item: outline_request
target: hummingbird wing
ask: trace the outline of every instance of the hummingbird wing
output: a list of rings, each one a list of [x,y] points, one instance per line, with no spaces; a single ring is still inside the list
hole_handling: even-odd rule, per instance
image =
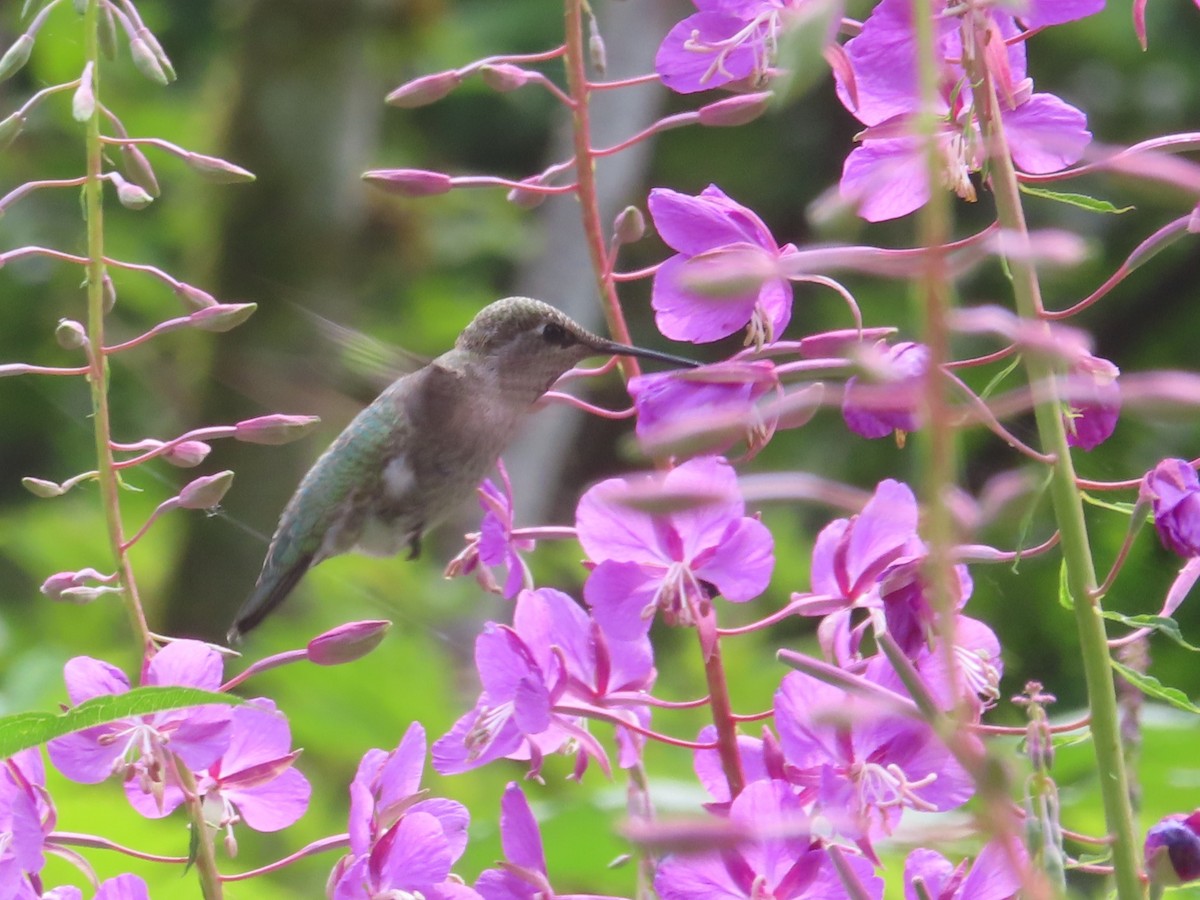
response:
[[[324,559],[350,550],[358,541],[373,504],[380,495],[383,471],[395,442],[396,417],[393,399],[408,378],[398,381],[355,418],[310,469],[285,508],[270,545],[254,590],[242,605],[227,636],[231,644],[262,621],[274,609],[283,602],[307,570]]]

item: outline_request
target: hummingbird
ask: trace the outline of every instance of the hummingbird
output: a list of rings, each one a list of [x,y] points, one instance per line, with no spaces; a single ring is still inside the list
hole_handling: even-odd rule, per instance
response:
[[[395,555],[407,546],[409,560],[420,555],[422,535],[468,498],[497,461],[539,399],[561,375],[591,355],[627,355],[695,368],[696,362],[657,351],[620,344],[593,334],[549,304],[523,297],[509,297],[484,307],[458,336],[454,347],[422,368],[398,378],[354,418],[306,474],[283,511],[254,588],[237,615],[227,636],[231,645],[280,605],[308,570],[327,558],[354,551],[377,556]]]

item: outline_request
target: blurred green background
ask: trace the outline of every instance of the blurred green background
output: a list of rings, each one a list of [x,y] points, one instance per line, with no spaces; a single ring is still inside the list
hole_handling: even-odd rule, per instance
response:
[[[140,5],[175,64],[180,80],[164,90],[139,77],[124,54],[103,69],[102,98],[134,136],[155,136],[230,159],[258,174],[255,184],[213,188],[172,158],[151,153],[164,194],[144,212],[106,207],[106,252],[159,267],[228,301],[258,303],[257,315],[229,335],[177,331],[112,361],[114,438],[132,441],[273,412],[321,415],[321,432],[285,448],[219,442],[198,471],[154,465],[129,473],[124,513],[128,533],[190,477],[231,467],[239,473],[219,515],[169,514],[132,554],[152,628],[217,641],[254,580],[278,514],[306,467],[379,386],[379,375],[334,340],[323,319],[420,354],[437,355],[482,305],[506,293],[529,292],[594,320],[598,310],[570,199],[523,212],[494,191],[463,191],[415,202],[372,193],[358,178],[364,169],[403,166],[523,177],[562,157],[564,115],[544,91],[494,95],[475,78],[431,108],[390,110],[381,98],[404,80],[492,54],[539,51],[561,41],[561,9],[549,0],[260,0]],[[256,678],[244,690],[273,697],[290,717],[304,772],[318,786],[308,816],[281,835],[242,834],[231,872],[255,867],[345,826],[347,784],[364,749],[394,746],[411,720],[423,721],[433,741],[475,699],[470,647],[482,621],[508,619],[508,605],[467,579],[444,582],[440,570],[474,524],[472,510],[431,538],[419,563],[344,557],[324,563],[242,649],[250,660],[295,646],[343,620],[386,616],[397,625],[372,657],[336,670],[297,665]],[[81,653],[137,669],[125,613],[114,603],[61,607],[41,598],[37,586],[54,571],[110,565],[94,486],[40,501],[19,486],[26,474],[59,481],[92,467],[88,393],[82,380],[22,377],[0,380],[0,712],[50,709],[63,700],[62,663]],[[607,219],[657,185],[694,193],[712,182],[768,220],[780,242],[845,241],[910,246],[911,222],[869,227],[839,220],[814,226],[808,210],[836,180],[857,128],[826,83],[743,129],[678,130],[601,168]],[[1037,85],[1086,110],[1097,141],[1116,145],[1194,127],[1200,119],[1200,12],[1183,0],[1150,4],[1150,52],[1137,48],[1126,4],[1032,40],[1029,67]],[[1039,558],[1019,568],[975,567],[972,614],[993,624],[1005,648],[1005,698],[1036,678],[1060,699],[1053,712],[1067,719],[1085,700],[1071,618],[1057,603],[1057,561]],[[1200,280],[1195,241],[1181,240],[1077,321],[1124,371],[1194,366]],[[573,503],[589,481],[639,464],[624,426],[560,412],[544,415],[506,458],[515,482],[519,523],[570,522]],[[603,868],[628,849],[609,827],[622,813],[625,787],[592,771],[583,787],[565,781],[567,763],[555,758],[528,792],[545,828],[551,874],[560,890],[631,892],[633,867]],[[1096,176],[1074,187],[1135,210],[1107,217],[1029,199],[1031,224],[1078,230],[1093,251],[1085,265],[1046,277],[1046,305],[1061,308],[1092,291],[1147,234],[1189,209],[1197,199],[1123,179]],[[82,273],[62,265],[27,260],[0,269],[0,363],[78,364],[52,337],[59,317],[83,318]],[[868,489],[885,476],[913,478],[917,444],[853,441],[833,410],[800,430],[780,435],[750,470],[806,469]],[[1196,456],[1200,433],[1193,413],[1128,409],[1111,441],[1077,461],[1083,477],[1136,478],[1164,456]],[[1140,764],[1144,827],[1163,814],[1200,806],[1191,718],[1152,709]],[[51,775],[63,831],[95,831],[143,851],[185,853],[183,819],[147,823],[129,809],[117,784],[82,789]],[[0,154],[0,191],[34,178],[70,178],[82,172],[82,139],[65,94],[38,107],[18,141]],[[614,75],[645,73],[661,35],[693,8],[685,2],[614,0],[595,4]],[[472,775],[426,779],[431,791],[464,801],[474,814],[469,851],[457,868],[469,881],[500,856],[495,822],[502,785],[523,771],[503,764]],[[27,67],[0,87],[4,115],[42,87],[79,76],[81,27],[69,4],[51,14]],[[4,213],[0,248],[44,244],[82,253],[84,234],[74,191],[39,192]],[[780,550],[772,587],[741,622],[805,590],[812,537],[834,514],[820,507],[765,508]],[[738,710],[764,709],[782,672],[769,658],[775,646],[813,647],[810,623],[788,623],[770,634],[731,643],[727,653]],[[1143,532],[1107,604],[1130,614],[1155,611],[1179,564]],[[107,325],[113,338],[132,337],[181,309],[158,281],[113,270],[119,301]],[[604,98],[596,128],[612,139],[695,102],[653,88]],[[1102,827],[1087,746],[1064,750],[1057,770],[1070,828],[1099,834]],[[697,650],[688,635],[656,631],[661,696],[680,700],[704,693]],[[330,853],[227,891],[231,898],[317,896],[334,859]],[[648,765],[661,811],[688,812],[700,799],[685,753],[652,748]],[[901,285],[849,277],[869,324],[898,324],[912,337],[913,310]],[[997,439],[982,433],[964,437],[962,483],[973,491],[1020,462]],[[799,286],[790,337],[849,324],[843,305],[827,292]],[[155,898],[198,896],[194,880],[169,869],[89,850],[102,875],[132,869],[149,877]],[[579,593],[578,547],[554,546],[534,557],[538,582]],[[1195,657],[1155,642],[1153,673],[1194,697],[1200,690]],[[1100,571],[1119,548],[1127,520],[1099,508],[1090,513]],[[960,285],[963,302],[1006,302],[1004,275],[994,263]],[[622,289],[636,341],[658,346],[644,283]],[[624,253],[621,269],[653,264],[666,253],[654,235]],[[1003,548],[1015,547],[1022,509],[977,536]],[[656,715],[658,729],[690,738],[703,722],[694,713]],[[958,205],[961,234],[986,223],[991,209],[985,192],[977,209]],[[16,1],[0,7],[0,44],[20,33]],[[620,406],[619,383],[590,388],[592,400]],[[1194,642],[1200,634],[1200,616],[1186,603],[1178,617]],[[1032,540],[1050,534],[1048,511],[1033,513]],[[52,861],[47,883],[78,876]],[[736,348],[734,341],[700,352],[713,359]],[[1017,419],[1013,430],[1029,439],[1032,424]],[[996,721],[1019,721],[1002,703]]]

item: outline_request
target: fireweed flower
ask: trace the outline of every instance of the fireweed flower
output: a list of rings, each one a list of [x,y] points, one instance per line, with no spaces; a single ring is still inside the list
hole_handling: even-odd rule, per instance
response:
[[[47,834],[54,828],[55,814],[45,790],[45,771],[39,750],[31,749],[23,751],[0,763],[0,896],[36,900],[39,895],[32,886],[28,876],[37,876],[46,862],[43,850]]]
[[[854,78],[853,85],[838,74],[838,94],[844,105],[867,127],[860,146],[847,157],[839,189],[844,199],[858,204],[859,215],[871,222],[900,217],[922,206],[931,194],[922,141],[908,127],[919,108],[916,74],[916,46],[908,0],[883,0],[873,9],[860,34],[846,43],[845,50]],[[986,13],[993,46],[1006,41],[1006,51],[987,60],[996,82],[1001,114],[1015,165],[1030,173],[1051,173],[1077,162],[1091,138],[1084,114],[1052,94],[1035,94],[1026,73],[1025,45],[1016,18],[994,9]],[[985,150],[975,113],[975,99],[961,63],[964,48],[956,19],[942,17],[935,40],[942,64],[938,112],[943,121],[935,139],[946,163],[943,184],[968,201],[976,198],[969,176],[986,165]],[[1020,19],[1030,28],[1069,21],[1089,15],[1103,7],[1103,0],[1033,0]]]
[[[106,880],[100,884],[92,900],[149,900],[149,893],[145,882],[138,876],[131,873],[126,873]],[[71,886],[64,886],[52,890],[42,895],[42,900],[83,900],[82,892],[78,888]],[[30,894],[30,897],[36,898],[37,894]]]
[[[157,805],[162,803],[173,763],[168,756],[173,754],[194,771],[206,770],[227,750],[230,740],[231,708],[221,705],[209,705],[133,717],[90,728],[49,741],[48,750],[52,762],[67,778],[84,783],[98,783],[112,776],[122,777],[129,800],[140,809],[138,794],[151,795]],[[167,644],[143,665],[142,685],[185,685],[216,692],[222,681],[222,659],[215,649],[199,641],[181,640]],[[97,696],[124,693],[131,688],[127,676],[117,668],[100,660],[80,656],[67,661],[64,672],[68,696],[75,705]]]
[[[829,856],[825,842],[809,834],[809,819],[790,787],[778,781],[756,781],[748,784],[730,806],[728,819],[759,837],[727,851],[693,855],[675,854],[667,857],[659,866],[653,887],[663,900],[716,900],[720,898],[751,898],[770,897],[779,900],[805,900],[847,896],[847,892]],[[870,861],[848,851],[844,858],[868,898],[882,898],[884,883],[875,873]]]
[[[502,463],[498,467],[502,478],[503,490],[490,479],[486,479],[479,488],[480,505],[484,512],[479,533],[468,536],[470,544],[446,569],[447,577],[474,572],[479,583],[488,591],[501,594],[507,599],[513,599],[524,587],[532,587],[532,576],[521,554],[535,549],[535,540],[527,538],[513,538],[514,518],[511,485]],[[502,587],[490,570],[494,567],[503,567],[507,573]]]
[[[466,848],[469,813],[460,803],[442,798],[424,799],[420,784],[426,756],[426,739],[421,723],[412,722],[396,750],[389,753],[374,748],[363,756],[350,789],[349,837],[351,853],[338,862],[329,879],[329,896],[337,900],[354,900],[411,896],[418,891],[428,898],[454,898],[478,896],[452,875],[450,869]]]
[[[1119,415],[1121,402],[1120,390],[1117,380],[1120,373],[1118,368],[1108,360],[1084,353],[1073,362],[1067,383],[1071,398],[1063,416],[1068,445],[1089,451],[1103,442],[1114,432]]]
[[[749,323],[748,343],[771,343],[786,329],[791,317],[792,289],[787,280],[755,272],[746,274],[744,287],[733,286],[732,296],[704,296],[686,288],[680,280],[692,258],[727,253],[736,261],[758,259],[771,271],[780,257],[797,249],[793,245],[779,246],[759,216],[731,199],[713,184],[696,197],[661,188],[650,191],[648,205],[654,224],[664,242],[677,253],[660,265],[653,279],[652,300],[658,330],[671,339],[701,344],[727,337]]]
[[[679,93],[692,93],[747,79],[758,83],[766,79],[785,10],[795,3],[788,0],[692,0],[698,11],[676,24],[665,37],[656,54],[655,69],[667,87]]]
[[[1141,486],[1141,496],[1151,501],[1155,526],[1164,547],[1186,558],[1200,556],[1200,480],[1189,463],[1180,459],[1165,459],[1146,475]]]
[[[554,897],[554,892],[549,882],[539,826],[518,783],[510,782],[506,787],[501,803],[500,830],[505,859],[503,868],[483,870],[475,885],[475,890],[486,900],[533,900],[544,897]]]
[[[969,865],[966,859],[956,867],[935,850],[920,848],[911,851],[905,861],[904,872],[905,900],[919,900],[924,895],[934,900],[1007,900],[1017,895],[1022,885],[1021,873],[1012,869],[1011,860],[1014,857],[1023,863],[1028,858],[1024,846],[1014,841],[1008,849],[995,840],[985,845],[973,863]],[[925,895],[919,894],[915,885],[919,879]]]
[[[227,831],[226,844],[232,854],[236,846],[232,830],[234,824],[242,822],[255,831],[272,832],[290,826],[305,813],[312,788],[305,777],[292,766],[300,751],[292,751],[290,730],[286,719],[272,701],[260,697],[232,710],[228,749],[209,768],[194,773],[197,791],[204,801],[208,822]],[[161,798],[140,792],[128,794],[131,804],[146,817],[155,818],[167,815],[183,801],[185,795],[173,779],[169,779]]]
[[[1144,855],[1147,872],[1154,884],[1170,886],[1188,883],[1200,879],[1200,811],[1189,814],[1172,814],[1162,819],[1148,830],[1144,846]]]
[[[579,717],[556,711],[556,707],[591,707],[608,710],[609,717],[645,724],[649,717],[647,708],[637,700],[653,683],[651,647],[643,634],[631,641],[616,641],[604,635],[572,599],[556,590],[525,591],[518,597],[513,628],[489,623],[476,642],[476,663],[484,689],[475,706],[433,747],[434,767],[442,774],[458,773],[502,757],[530,761],[532,774],[538,773],[544,755],[561,750],[577,753],[575,776],[581,778],[590,755],[608,772],[607,756],[602,746],[590,735]],[[636,763],[641,742],[618,729],[622,766]],[[610,701],[615,692],[623,696]]]
[[[637,414],[636,435],[642,442],[651,444],[679,436],[686,442],[701,444],[708,453],[723,453],[744,437],[752,451],[764,444],[772,429],[770,424],[759,421],[755,408],[757,401],[778,385],[774,365],[768,361],[727,361],[698,369],[640,375],[629,380],[628,387]],[[704,428],[713,433],[710,440],[702,436]]]
[[[961,806],[972,795],[972,780],[926,723],[881,710],[878,705],[844,692],[797,671],[787,674],[775,696],[775,722],[787,762],[805,772],[818,787],[814,812],[822,815],[837,832],[855,841],[869,854],[872,837],[890,834],[906,808],[924,811],[943,811]],[[882,657],[874,657],[862,677],[904,695],[900,682]]]
[[[857,375],[847,380],[842,407],[843,417],[848,428],[863,437],[872,439],[884,437],[895,432],[905,433],[915,431],[919,426],[916,412],[920,399],[920,393],[929,364],[929,350],[925,345],[911,342],[902,342],[890,347],[882,342],[874,348],[878,354],[877,365],[872,366],[875,377],[871,386],[863,384]]]
[[[655,612],[661,609],[669,623],[687,626],[699,623],[714,591],[730,601],[743,602],[756,598],[767,586],[774,566],[773,537],[762,523],[746,515],[733,468],[721,457],[702,457],[685,462],[661,478],[666,491],[719,498],[685,511],[655,515],[630,508],[621,501],[636,494],[637,482],[626,479],[609,479],[591,488],[582,496],[576,511],[576,529],[585,553],[595,566],[584,587],[584,595],[602,629],[614,640],[635,640],[647,632]]]

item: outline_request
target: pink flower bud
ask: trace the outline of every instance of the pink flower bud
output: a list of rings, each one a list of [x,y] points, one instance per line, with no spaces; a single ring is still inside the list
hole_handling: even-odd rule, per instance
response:
[[[0,122],[0,150],[6,149],[16,138],[23,130],[25,123],[25,117],[18,112],[14,112]]]
[[[604,39],[599,30],[595,17],[591,16],[589,20],[589,30],[588,49],[590,61],[597,73],[604,74],[607,68],[607,57]]]
[[[218,305],[214,297],[207,292],[182,282],[175,286],[174,292],[186,305],[196,310],[200,310]]]
[[[385,170],[371,170],[362,174],[362,179],[372,185],[389,193],[410,197],[432,196],[449,192],[453,187],[452,178],[447,174],[427,170],[413,169],[389,169]]]
[[[116,587],[96,586],[78,586],[63,589],[52,599],[77,605],[87,605],[105,594],[119,593],[121,589]]]
[[[384,102],[400,108],[417,108],[436,102],[454,90],[463,80],[461,75],[455,70],[450,70],[423,76],[400,86],[387,95]]]
[[[506,196],[506,200],[523,209],[533,209],[538,207],[545,201],[546,197],[544,193],[537,191],[524,190],[520,188],[512,188]]]
[[[211,450],[210,444],[200,441],[185,441],[170,448],[162,454],[162,458],[172,465],[182,468],[190,468],[200,464],[208,455]]]
[[[640,209],[632,205],[626,207],[615,219],[613,228],[615,240],[621,244],[628,244],[636,242],[644,236],[646,228],[645,218]]]
[[[221,500],[231,485],[234,475],[233,471],[227,470],[218,474],[198,478],[186,485],[180,492],[178,496],[178,506],[185,509],[208,510],[213,509],[218,506]]]
[[[115,286],[111,277],[106,272],[102,277],[102,308],[105,313],[111,312],[115,305],[117,297],[116,296]]]
[[[278,445],[287,443],[304,436],[320,422],[320,417],[272,414],[236,422],[234,435],[235,439],[245,442],[268,445]]]
[[[91,118],[95,110],[95,98],[92,81],[93,64],[90,60],[85,66],[81,77],[81,81],[73,96],[72,103],[72,116],[78,122],[86,122]]]
[[[61,592],[69,588],[80,586],[83,573],[71,571],[57,573],[47,578],[41,586],[40,590],[42,594],[53,599],[59,599]]]
[[[133,37],[129,44],[131,56],[135,66],[144,76],[160,85],[165,86],[169,83],[169,79],[160,61],[145,41],[139,37]]]
[[[123,168],[126,176],[131,182],[140,186],[152,197],[157,198],[160,194],[160,188],[152,168],[148,160],[137,146],[129,144],[123,144],[120,148]]]
[[[176,80],[176,73],[170,60],[155,35],[143,25],[137,29],[136,36],[143,41],[159,64],[169,82]]]
[[[481,78],[488,87],[498,92],[504,93],[519,89],[528,83],[534,74],[510,63],[484,66],[480,70]]]
[[[8,49],[0,59],[0,81],[7,79],[21,69],[29,61],[34,42],[33,36],[25,32]]]
[[[76,320],[60,319],[55,331],[55,338],[60,347],[70,350],[85,346],[87,342],[87,335],[83,325]]]
[[[352,662],[372,652],[379,644],[387,631],[391,626],[391,622],[386,620],[369,620],[348,623],[317,636],[308,643],[306,650],[308,659],[317,665],[332,666]]]
[[[256,176],[247,170],[220,158],[196,153],[188,153],[183,159],[187,165],[210,182],[219,184],[252,182],[256,180]]]
[[[60,496],[65,493],[65,489],[57,483],[48,480],[30,477],[23,477],[21,483],[29,492],[40,498],[51,498]]]
[[[140,210],[152,203],[154,198],[140,186],[126,181],[119,173],[112,172],[108,176],[116,188],[118,200],[125,208]]]
[[[242,304],[218,304],[200,309],[189,316],[189,324],[206,331],[218,333],[229,331],[246,321],[256,310],[257,304],[251,303]]]
[[[760,117],[767,109],[772,95],[771,91],[766,91],[729,97],[701,107],[698,111],[700,124],[710,127],[730,127],[743,125]]]

